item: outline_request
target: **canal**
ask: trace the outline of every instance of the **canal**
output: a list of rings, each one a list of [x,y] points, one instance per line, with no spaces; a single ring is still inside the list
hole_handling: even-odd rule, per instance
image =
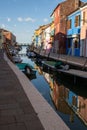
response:
[[[58,73],[51,73],[47,71],[42,71],[40,67],[36,63],[35,65],[34,59],[29,59],[26,55],[26,47],[23,47],[21,52],[20,53],[21,57],[23,61],[23,63],[28,63],[33,66],[36,70],[36,76],[31,79],[29,79],[36,88],[46,100],[56,112],[68,126],[70,129],[71,130],[87,130],[87,88],[84,88],[84,86],[77,86],[71,83],[72,82],[67,82],[65,81],[67,80],[62,80]],[[66,77],[64,78],[66,79]]]

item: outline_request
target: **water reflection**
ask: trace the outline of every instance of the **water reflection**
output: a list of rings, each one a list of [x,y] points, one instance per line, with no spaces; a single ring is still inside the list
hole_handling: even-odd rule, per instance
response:
[[[80,86],[81,87],[77,86],[72,86],[72,83],[71,85],[69,84],[68,86],[68,83],[66,87],[64,84],[65,83],[60,82],[62,81],[58,79],[59,75],[58,77],[57,74],[50,75],[49,73],[43,72],[44,77],[45,77],[48,82],[50,86],[50,94],[55,106],[58,111],[63,113],[64,114],[68,114],[69,116],[69,121],[71,122],[75,122],[73,121],[77,119],[75,119],[75,114],[82,120],[85,125],[87,125],[87,95],[84,94],[86,94],[85,92],[87,92],[86,89],[87,91],[87,88],[84,88]],[[83,98],[82,96],[83,94]]]
[[[33,65],[37,71],[36,77],[35,79],[31,79],[31,81],[38,90],[47,101],[54,109],[56,112],[64,121],[69,127],[72,130],[87,130],[87,88],[83,86],[80,85],[78,86],[73,85],[72,82],[66,82],[66,78],[68,77],[64,77],[63,80],[58,73],[54,73],[46,70],[42,70],[42,67],[37,65],[34,61],[36,59],[29,59],[25,56],[24,58],[24,56],[22,57],[24,62],[29,63]],[[44,79],[45,77],[45,81]],[[65,82],[64,80],[65,78]]]

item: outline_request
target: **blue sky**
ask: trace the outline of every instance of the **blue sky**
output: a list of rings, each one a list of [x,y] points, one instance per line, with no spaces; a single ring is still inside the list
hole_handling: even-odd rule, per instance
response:
[[[35,29],[39,28],[39,26],[50,23],[51,19],[50,16],[55,7],[61,2],[65,0],[0,0],[0,28],[2,28],[6,29],[10,31],[16,36],[17,42],[22,43],[31,43],[31,39]],[[83,0],[81,1],[87,2],[87,0]]]

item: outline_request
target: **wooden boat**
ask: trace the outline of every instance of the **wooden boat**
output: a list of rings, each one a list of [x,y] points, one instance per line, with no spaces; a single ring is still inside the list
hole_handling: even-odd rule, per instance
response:
[[[34,66],[29,65],[31,64],[25,63],[16,63],[17,67],[27,75],[28,76],[37,74],[36,73],[36,70],[32,67]]]

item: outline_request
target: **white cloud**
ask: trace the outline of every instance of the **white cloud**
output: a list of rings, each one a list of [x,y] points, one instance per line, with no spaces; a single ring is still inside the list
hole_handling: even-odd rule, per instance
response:
[[[6,27],[5,24],[0,25],[3,27],[1,28],[5,28]]]
[[[23,20],[23,18],[19,17],[16,19],[20,22],[24,21]]]
[[[28,21],[33,22],[35,21],[35,20],[29,17],[25,18],[19,17],[16,19],[20,22],[24,22],[22,21],[26,22],[30,22]]]
[[[10,22],[11,20],[11,18],[7,18],[7,21]]]
[[[46,18],[44,18],[44,22],[48,22],[48,19]]]
[[[29,21],[34,22],[35,20],[29,17],[28,17],[23,20],[27,22]]]

